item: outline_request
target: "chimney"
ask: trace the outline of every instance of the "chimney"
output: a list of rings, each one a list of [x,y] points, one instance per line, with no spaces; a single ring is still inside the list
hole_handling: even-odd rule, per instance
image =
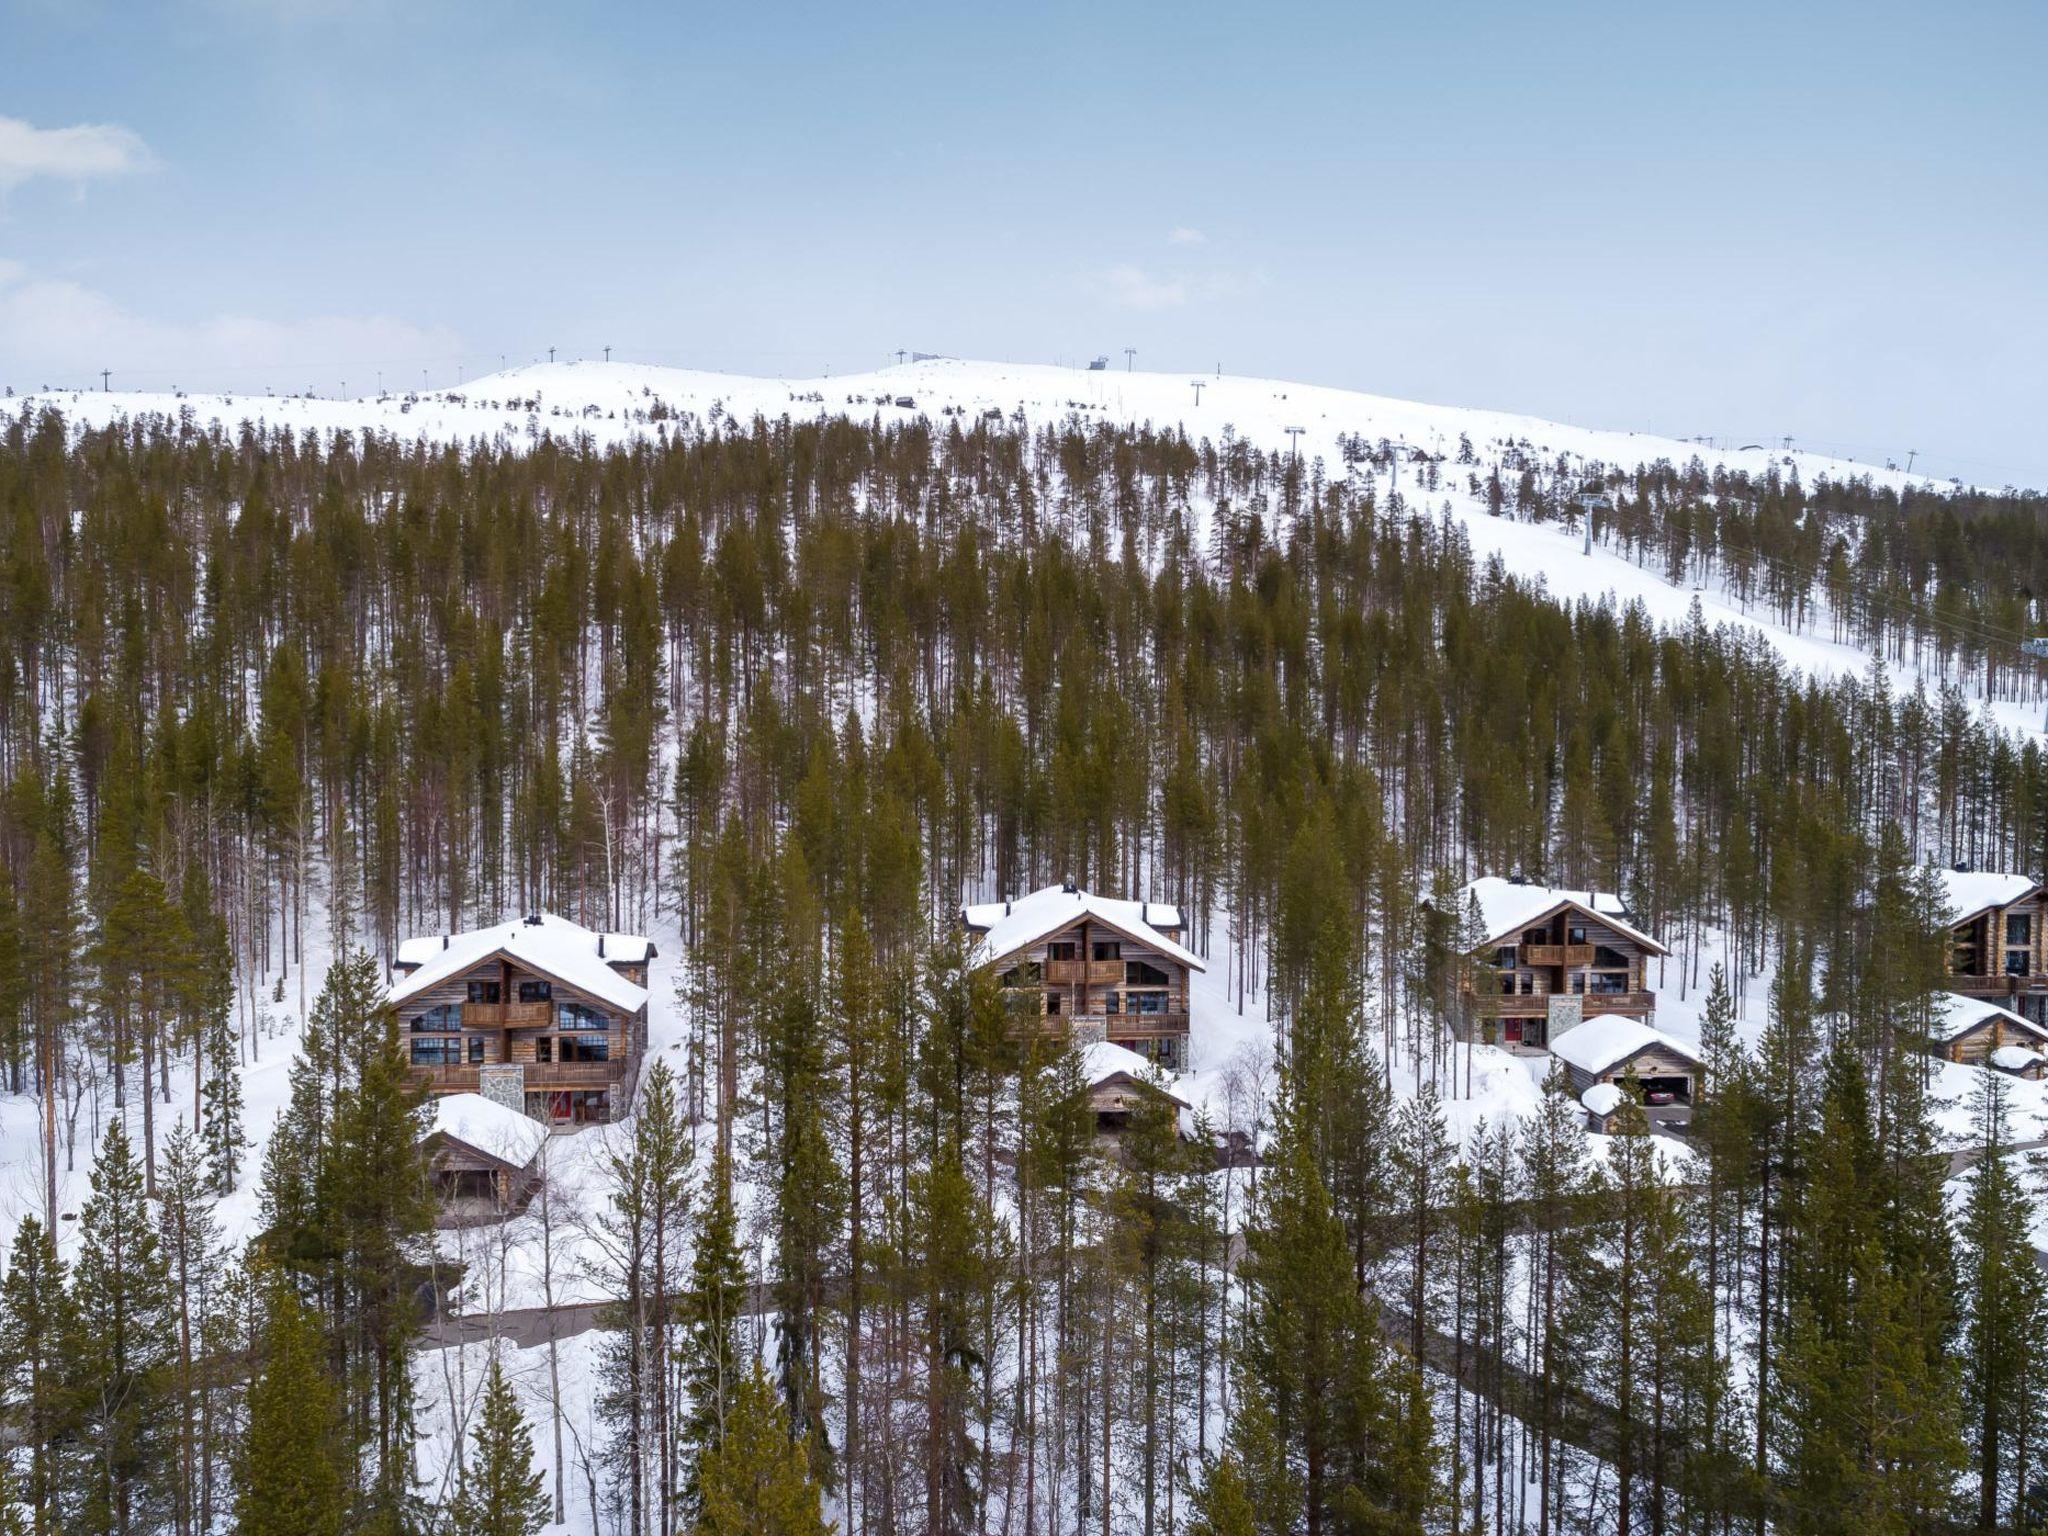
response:
[[[606,944],[605,935],[600,931],[597,941],[597,948],[599,957],[604,958],[606,953],[605,942]]]
[[[1062,883],[1062,891],[1066,894],[1078,894],[1078,888],[1076,883],[1071,880],[1068,880]]]
[[[1006,894],[1004,901],[1004,914],[1006,917],[1012,914],[1012,898]]]
[[[450,940],[449,935],[445,934],[441,936],[441,947],[444,951],[450,947]]]
[[[528,913],[524,919],[526,926],[542,926],[542,916],[538,913]]]

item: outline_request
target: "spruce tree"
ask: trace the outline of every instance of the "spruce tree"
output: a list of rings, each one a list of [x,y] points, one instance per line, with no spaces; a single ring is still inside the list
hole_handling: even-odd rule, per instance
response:
[[[173,1331],[165,1260],[144,1193],[143,1171],[132,1154],[122,1119],[110,1122],[91,1176],[92,1192],[81,1215],[78,1261],[74,1269],[69,1317],[74,1329],[67,1353],[79,1384],[82,1497],[74,1528],[88,1533],[127,1536],[161,1518],[170,1504]]]
[[[829,1536],[836,1528],[823,1517],[820,1490],[811,1475],[805,1447],[792,1442],[791,1429],[771,1384],[757,1367],[734,1381],[720,1442],[697,1447],[700,1507],[694,1527],[696,1536]]]
[[[246,1427],[236,1467],[235,1519],[238,1536],[341,1536],[360,1512],[345,1472],[346,1439],[339,1391],[327,1372],[317,1323],[287,1286],[267,1283],[260,1367],[249,1388]]]
[[[486,1381],[463,1486],[448,1510],[448,1536],[534,1536],[550,1523],[551,1509],[542,1474],[533,1468],[534,1452],[529,1428],[500,1361],[493,1357]]]
[[[0,1280],[0,1373],[4,1373],[7,1409],[26,1449],[26,1469],[16,1488],[28,1511],[28,1527],[33,1536],[55,1536],[63,1529],[68,1458],[76,1454],[83,1406],[77,1364],[71,1352],[77,1336],[65,1266],[52,1239],[37,1217],[28,1215],[17,1228],[4,1280]]]

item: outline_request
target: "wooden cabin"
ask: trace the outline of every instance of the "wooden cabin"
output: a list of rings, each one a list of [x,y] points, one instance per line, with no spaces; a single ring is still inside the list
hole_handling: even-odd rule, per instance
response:
[[[400,947],[387,1000],[407,1038],[414,1078],[436,1095],[480,1092],[537,1120],[564,1127],[604,1122],[624,1113],[631,1101],[647,1042],[648,968],[657,950],[645,937],[596,931],[544,912],[488,929],[410,940]]]
[[[1085,1046],[1082,1051],[1082,1073],[1099,1134],[1114,1135],[1126,1128],[1133,1113],[1145,1097],[1166,1101],[1177,1112],[1191,1112],[1192,1106],[1170,1087],[1150,1061],[1135,1052],[1104,1040]]]
[[[1581,1098],[1600,1083],[1623,1087],[1631,1075],[1643,1094],[1669,1092],[1678,1104],[1691,1104],[1697,1096],[1704,1065],[1694,1049],[1638,1020],[1617,1014],[1590,1019],[1553,1039],[1550,1053],[1567,1068],[1573,1092]]]
[[[551,1132],[544,1124],[474,1092],[443,1095],[432,1103],[432,1120],[419,1139],[428,1156],[429,1175],[440,1209],[440,1225],[464,1225],[501,1219],[523,1209],[540,1179],[539,1155]]]
[[[1951,1062],[1983,1063],[2005,1048],[2018,1047],[2038,1054],[2048,1051],[2048,1028],[1991,1000],[1951,992],[1937,995],[1932,1021],[1930,1045],[1936,1055]]]
[[[1587,1128],[1594,1133],[1611,1135],[1618,1132],[1622,1109],[1629,1099],[1627,1092],[1615,1083],[1602,1081],[1594,1083],[1579,1098],[1587,1118]]]
[[[1537,1049],[1548,1045],[1554,1015],[1567,1023],[1613,1014],[1645,1021],[1654,1017],[1655,1000],[1646,975],[1646,962],[1669,951],[1634,925],[1617,895],[1556,889],[1512,879],[1486,876],[1461,889],[1455,921],[1462,922],[1469,907],[1477,904],[1482,940],[1472,956],[1482,962],[1485,980],[1476,990],[1468,979],[1466,996],[1480,1019],[1493,1030],[1496,1041],[1510,1048]]]
[[[2020,1045],[2007,1045],[1993,1050],[1987,1059],[1994,1069],[2012,1076],[2031,1081],[2038,1081],[2048,1076],[2048,1055]]]
[[[959,921],[974,938],[974,963],[995,970],[1005,991],[1025,1014],[1039,1017],[1047,1029],[1066,1030],[1082,1041],[1107,1040],[1173,1072],[1186,1069],[1190,1022],[1189,975],[1207,968],[1182,942],[1182,918],[1177,908],[1164,903],[1107,899],[1068,885],[1047,887],[1022,898],[963,906]]]
[[[2035,1023],[2048,1026],[2048,898],[2048,890],[2027,875],[1976,871],[1962,867],[1937,871],[1951,926],[1948,958],[1949,990],[1969,997],[1993,1001]]]

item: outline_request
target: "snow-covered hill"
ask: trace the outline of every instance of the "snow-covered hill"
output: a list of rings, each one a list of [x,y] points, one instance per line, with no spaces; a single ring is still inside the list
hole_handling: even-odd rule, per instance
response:
[[[1387,442],[1453,460],[1466,439],[1477,462],[1418,499],[1429,513],[1459,522],[1481,562],[1497,555],[1511,575],[1542,583],[1558,599],[1637,603],[1659,625],[1684,624],[1697,601],[1706,622],[1754,632],[1792,666],[1816,676],[1869,672],[1870,654],[1829,639],[1825,607],[1816,603],[1806,629],[1788,630],[1715,586],[1683,587],[1602,547],[1583,554],[1579,535],[1565,528],[1495,517],[1468,488],[1471,469],[1483,474],[1507,457],[1623,469],[1664,461],[1763,475],[1773,469],[1803,481],[1866,479],[1878,487],[1940,487],[1940,481],[1828,456],[1749,445],[1722,448],[1647,434],[1583,428],[1512,413],[1410,402],[1353,391],[1264,379],[932,359],[852,375],[814,379],[767,379],[626,363],[537,364],[479,378],[455,390],[345,398],[61,392],[25,397],[29,406],[51,405],[82,426],[160,414],[234,432],[246,423],[320,434],[373,431],[440,442],[521,444],[582,434],[601,444],[662,435],[683,415],[699,423],[834,415],[887,422],[976,418],[992,413],[1038,426],[1071,418],[1152,427],[1220,443],[1227,437],[1320,460],[1332,478],[1348,473],[1340,445],[1346,437]],[[1990,707],[2009,730],[2037,731],[2041,717],[2035,704],[1997,699]],[[1417,502],[1416,471],[1400,463],[1376,479]]]
[[[236,427],[245,421],[319,432],[370,429],[446,442],[584,432],[601,443],[655,435],[669,416],[723,417],[843,415],[901,421],[947,412],[1022,414],[1035,425],[1080,413],[1091,420],[1185,430],[1191,437],[1220,440],[1226,432],[1264,447],[1291,451],[1290,428],[1300,428],[1299,451],[1335,463],[1340,434],[1454,454],[1462,433],[1485,461],[1502,445],[1517,444],[1552,462],[1560,454],[1626,468],[1659,460],[1703,462],[1759,475],[1775,465],[1806,480],[1868,477],[1879,485],[1936,484],[1928,478],[1823,455],[1751,445],[1722,448],[1646,434],[1588,429],[1506,412],[1415,403],[1355,391],[1266,379],[1153,372],[1090,371],[1043,365],[930,359],[858,374],[814,379],[769,379],[628,363],[570,362],[513,368],[449,390],[346,398],[62,391],[27,396],[85,424],[155,413]]]

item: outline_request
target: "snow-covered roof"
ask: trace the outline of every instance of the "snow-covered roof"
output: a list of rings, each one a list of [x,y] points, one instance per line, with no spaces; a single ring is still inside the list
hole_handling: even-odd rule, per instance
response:
[[[2048,1031],[2019,1014],[1986,999],[1974,998],[1954,993],[1943,993],[1936,996],[1931,1031],[1936,1040],[1953,1041],[1995,1020],[2000,1021],[2008,1032],[2019,1031],[2037,1040],[2048,1041]]]
[[[1994,907],[2005,907],[2023,899],[2039,888],[2037,882],[2027,875],[1984,871],[1968,871],[1942,869],[1935,871],[1945,897],[1951,925],[1959,925]]]
[[[433,1119],[421,1139],[441,1133],[516,1167],[525,1168],[551,1134],[543,1123],[475,1092],[444,1095],[433,1102]]]
[[[1695,1048],[1635,1019],[1617,1014],[1597,1016],[1552,1039],[1549,1047],[1551,1054],[1582,1071],[1598,1076],[1647,1048],[1665,1049],[1697,1065],[1701,1064]]]
[[[638,936],[604,935],[604,956],[599,955],[600,935],[560,916],[542,913],[534,923],[522,919],[445,938],[413,939],[399,949],[399,963],[418,967],[394,981],[386,1000],[393,1007],[498,955],[632,1014],[645,1004],[649,994],[611,968],[611,960],[645,959],[649,941]],[[621,943],[627,952],[616,952]]]
[[[1197,972],[1207,968],[1198,956],[1154,926],[1154,920],[1172,928],[1180,926],[1179,910],[1170,904],[1120,900],[1050,885],[1013,901],[973,904],[962,908],[962,920],[967,927],[982,933],[973,955],[979,965],[1001,961],[1086,917],[1174,959]]]
[[[1664,955],[1667,949],[1627,920],[1626,908],[1617,893],[1549,888],[1488,875],[1470,883],[1459,891],[1459,917],[1470,899],[1476,898],[1484,931],[1483,943],[1491,945],[1517,937],[1523,930],[1556,912],[1561,906],[1574,905],[1653,954]]]
[[[2042,1065],[2044,1057],[2039,1049],[2021,1045],[2003,1045],[1990,1053],[1989,1059],[1994,1066],[2009,1071],[2018,1071]]]
[[[1603,1118],[1617,1111],[1627,1096],[1623,1089],[1613,1083],[1599,1082],[1590,1087],[1581,1097],[1581,1103],[1588,1112],[1597,1117]]]
[[[1112,1042],[1100,1041],[1083,1046],[1080,1053],[1083,1079],[1091,1090],[1119,1076],[1127,1076],[1155,1090],[1182,1107],[1189,1107],[1186,1100],[1172,1089],[1170,1077],[1155,1069],[1153,1064],[1137,1052]]]

